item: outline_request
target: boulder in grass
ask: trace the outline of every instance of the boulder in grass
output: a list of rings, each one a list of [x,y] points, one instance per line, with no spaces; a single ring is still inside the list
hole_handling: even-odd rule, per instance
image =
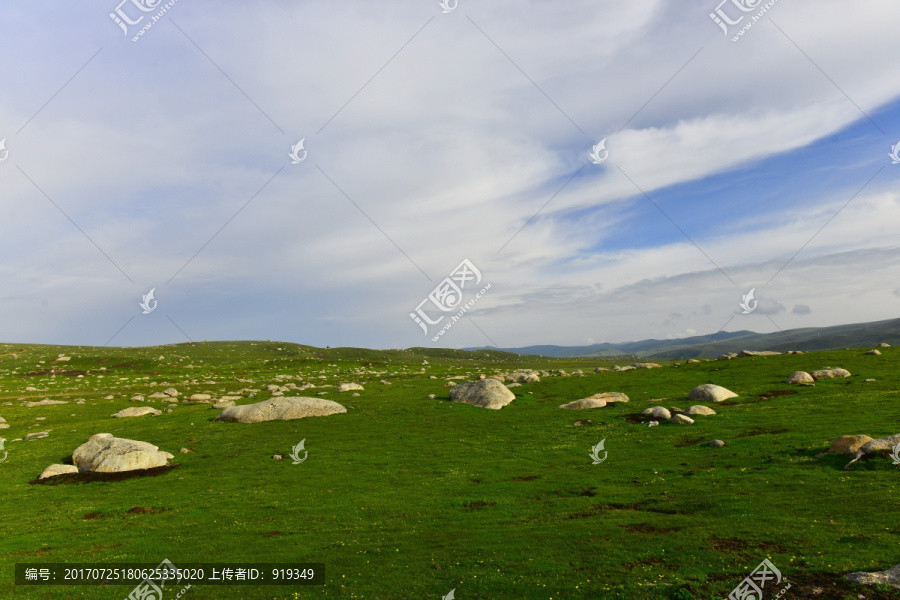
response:
[[[722,402],[728,399],[738,397],[737,394],[723,387],[713,384],[703,384],[692,389],[689,394],[689,400],[700,402]]]
[[[24,441],[30,441],[32,440],[45,438],[49,436],[49,432],[45,431],[41,432],[38,432],[26,434],[24,437]]]
[[[291,420],[309,417],[325,416],[347,412],[345,407],[336,402],[320,398],[298,397],[277,397],[257,403],[226,408],[214,419],[220,421],[246,423],[254,423],[277,420]]]
[[[718,360],[729,360],[738,356],[738,353],[728,352],[722,354],[718,356]]]
[[[187,400],[194,402],[204,402],[204,403],[212,401],[212,396],[209,394],[201,393],[197,393],[191,395]]]
[[[622,393],[614,392],[607,392],[595,394],[589,397],[577,400],[564,404],[558,406],[558,408],[579,410],[584,409],[602,408],[611,403],[620,402],[629,402],[628,396]]]
[[[489,409],[498,410],[515,400],[515,395],[502,383],[495,379],[483,379],[476,381],[465,381],[450,389],[450,397],[451,401]]]
[[[845,575],[845,578],[852,582],[867,585],[886,585],[900,590],[900,563],[890,569],[878,572],[856,572]]]
[[[814,383],[815,381],[814,377],[810,373],[803,371],[797,371],[792,373],[785,383],[792,384],[797,384]]]
[[[851,376],[851,373],[845,369],[839,368],[827,368],[820,370],[814,371],[809,374],[816,380],[822,380],[838,378],[846,378]]]
[[[73,473],[78,473],[79,471],[77,467],[73,465],[54,464],[48,467],[39,475],[38,479],[44,479],[55,476]]]
[[[362,385],[355,383],[343,383],[339,385],[337,392],[356,391],[364,391],[364,387]]]
[[[710,447],[722,447],[726,446],[726,443],[722,440],[712,440],[709,444]]]
[[[512,383],[528,383],[541,382],[538,374],[531,371],[524,371],[520,372],[516,372],[512,373],[506,377],[506,381]]]
[[[874,349],[866,352],[864,353],[867,355],[881,355],[881,353],[879,350],[875,349]]]
[[[176,397],[179,395],[179,391],[177,389],[173,388],[169,388],[161,392],[165,395],[169,397]]]
[[[160,451],[157,446],[145,442],[115,437],[108,433],[101,433],[93,436],[73,452],[72,459],[74,464],[80,472],[90,472],[109,473],[148,469],[157,467],[166,466],[168,459],[173,458],[172,454]]]
[[[716,412],[712,409],[706,406],[702,405],[693,405],[687,409],[684,413],[685,415],[692,416],[696,415],[709,416],[716,415]]]
[[[844,435],[837,438],[830,446],[828,453],[841,453],[849,456],[857,453],[864,444],[874,440],[866,435]]]
[[[118,418],[129,417],[137,417],[147,415],[158,416],[162,414],[160,411],[151,407],[131,407],[122,410],[111,416]]]
[[[895,435],[869,441],[863,444],[856,452],[853,459],[843,469],[849,470],[850,466],[864,457],[875,454],[891,455],[894,448],[900,445],[900,433]]]
[[[27,407],[35,407],[52,405],[56,405],[67,404],[67,401],[60,401],[56,400],[44,399],[44,400],[32,402],[26,402],[25,405]]]
[[[677,414],[671,418],[670,422],[676,424],[682,425],[683,424],[693,424],[694,420],[689,417],[682,414]]]
[[[880,347],[883,348],[890,348],[891,346],[890,344],[883,342],[881,344],[880,342]]]
[[[660,406],[655,406],[657,407],[648,408],[641,412],[644,415],[649,415],[656,419],[668,420],[672,418],[670,411],[665,408]]]

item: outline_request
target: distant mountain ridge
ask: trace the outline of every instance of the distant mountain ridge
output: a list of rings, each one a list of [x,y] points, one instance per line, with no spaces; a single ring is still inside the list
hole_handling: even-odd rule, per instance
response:
[[[801,328],[762,334],[749,331],[726,332],[669,340],[650,339],[632,342],[595,344],[588,346],[568,346],[538,345],[519,348],[496,348],[490,347],[468,348],[466,350],[498,350],[523,355],[533,355],[562,358],[569,357],[607,357],[624,355],[651,358],[676,358],[713,357],[728,352],[739,352],[743,350],[786,352],[790,350],[812,351],[851,348],[874,347],[883,342],[900,346],[900,318],[882,321],[813,328]]]

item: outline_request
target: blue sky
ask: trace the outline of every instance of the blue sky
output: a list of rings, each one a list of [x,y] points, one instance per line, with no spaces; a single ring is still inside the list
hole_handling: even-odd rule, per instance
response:
[[[708,18],[717,3],[695,0],[675,6],[662,0],[474,3],[463,0],[447,15],[436,1],[344,2],[177,3],[135,43],[108,17],[118,3],[51,1],[0,8],[0,136],[10,154],[0,167],[0,340],[7,342],[142,345],[209,339],[276,339],[316,345],[381,347],[569,344],[691,336],[726,329],[763,331],[894,318],[900,302],[900,169],[887,155],[900,138],[900,64],[892,57],[900,8],[890,0],[875,0],[850,8],[836,0],[779,2],[735,44]],[[436,343],[409,316],[464,258],[475,264],[492,288]],[[152,16],[157,0],[130,0],[120,7],[132,19]],[[760,301],[757,312],[743,316],[737,304],[752,287]],[[604,137],[610,156],[594,165],[588,153]],[[297,165],[287,155],[302,137],[309,156]],[[158,305],[145,315],[138,303],[152,287]],[[451,318],[431,304],[425,314]]]

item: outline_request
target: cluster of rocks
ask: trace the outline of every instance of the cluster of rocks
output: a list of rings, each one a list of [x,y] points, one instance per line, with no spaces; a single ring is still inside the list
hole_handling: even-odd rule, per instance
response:
[[[79,472],[112,473],[149,469],[168,465],[167,461],[175,456],[167,452],[160,451],[157,446],[145,442],[115,437],[109,433],[100,433],[90,437],[88,441],[77,448],[72,455],[72,465],[55,464],[50,466],[40,474],[39,479],[60,475]]]
[[[692,424],[696,421],[690,417],[699,415],[704,416],[709,416],[717,414],[714,410],[704,405],[694,405],[685,410],[675,407],[670,409],[660,406],[651,407],[642,411],[642,415],[649,416],[654,420],[649,422],[658,424],[661,421],[668,421],[675,424],[684,425]]]
[[[735,358],[742,357],[765,356],[781,355],[781,352],[769,351],[759,351],[743,350],[739,353],[729,352],[719,355],[717,360],[729,360]],[[802,352],[794,351],[790,351],[789,354],[802,354]]]
[[[827,368],[811,372],[799,371],[793,372],[785,382],[789,384],[813,384],[815,381],[839,378],[847,378],[852,375],[848,370],[841,368],[837,368],[825,367]]]

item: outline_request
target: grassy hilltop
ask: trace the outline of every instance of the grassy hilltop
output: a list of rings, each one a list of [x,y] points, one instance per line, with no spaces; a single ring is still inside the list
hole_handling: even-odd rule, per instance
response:
[[[324,587],[192,587],[182,598],[250,600],[442,598],[455,588],[455,599],[722,599],[766,557],[793,583],[788,598],[821,587],[815,598],[899,598],[897,590],[855,586],[841,579],[846,572],[883,570],[900,562],[900,468],[881,458],[858,462],[846,472],[844,455],[817,456],[839,435],[864,434],[877,438],[900,432],[900,349],[884,348],[880,357],[853,350],[698,362],[660,361],[661,368],[594,373],[595,366],[612,367],[613,359],[559,359],[518,356],[495,351],[323,349],[279,342],[213,342],[131,349],[0,344],[0,413],[10,428],[0,430],[9,454],[0,471],[0,598],[122,600],[135,586],[25,587],[13,585],[13,565],[24,562],[287,562],[325,563]],[[111,481],[32,483],[46,466],[68,462],[74,449],[100,432],[151,443],[175,455],[175,468],[156,476]],[[269,399],[268,385],[314,383],[317,387],[285,396],[321,396],[347,406],[348,413],[319,418],[249,424],[213,422],[219,411],[204,403],[167,404],[148,397],[171,386],[185,398],[195,393],[240,396],[239,405]],[[508,373],[523,368],[584,375],[552,375],[512,389],[517,399],[498,412],[449,402],[448,378]],[[693,424],[646,427],[636,415],[649,406],[688,408],[688,390],[702,383],[720,384],[739,394]],[[557,405],[607,390],[626,393],[632,401],[586,411],[559,410]],[[854,375],[805,387],[784,384],[792,371],[843,366]],[[174,407],[158,417],[112,418],[112,413],[133,406]],[[301,464],[272,459],[303,440],[310,456]],[[603,439],[609,459],[595,466],[588,454]],[[360,396],[335,391],[342,381],[363,384]],[[25,403],[47,399],[69,403],[26,408]],[[42,430],[50,437],[29,441],[12,441]],[[712,439],[726,440],[724,449],[707,446]]]

